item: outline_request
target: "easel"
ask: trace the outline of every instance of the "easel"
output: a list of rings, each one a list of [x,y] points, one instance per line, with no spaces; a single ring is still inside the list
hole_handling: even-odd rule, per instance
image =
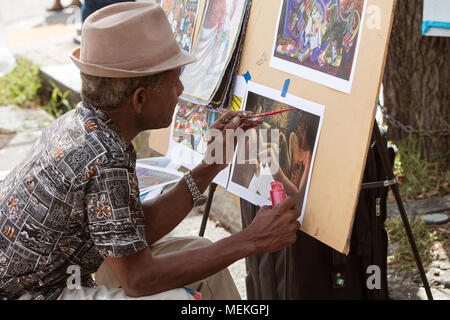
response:
[[[428,300],[433,300],[433,298],[429,284],[427,280],[423,265],[414,239],[404,206],[401,198],[397,181],[389,161],[388,152],[386,145],[383,140],[377,122],[375,121],[372,134],[374,135],[375,140],[385,174],[388,180],[380,182],[366,183],[362,185],[362,188],[370,188],[382,186],[389,186],[395,197],[396,202],[399,209],[402,220],[413,254],[423,284],[427,295]]]
[[[423,265],[419,254],[417,248],[400,194],[396,177],[394,176],[393,169],[389,161],[388,151],[380,132],[377,122],[375,120],[372,133],[378,150],[382,165],[387,180],[383,181],[362,183],[361,189],[365,189],[383,187],[390,187],[395,197],[396,202],[399,209],[402,220],[413,254],[423,284],[425,289],[428,300],[433,300],[433,298],[429,284],[427,280]],[[208,199],[205,208],[200,229],[199,236],[203,237],[209,215],[214,194],[218,185],[212,182],[209,187]],[[285,251],[285,300],[289,299],[289,292],[288,288],[289,278],[289,269],[290,265],[289,261],[290,253],[290,246]]]

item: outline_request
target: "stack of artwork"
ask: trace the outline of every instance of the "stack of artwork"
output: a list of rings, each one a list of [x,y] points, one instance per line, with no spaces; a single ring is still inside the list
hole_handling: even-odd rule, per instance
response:
[[[187,66],[183,73],[181,78],[184,84],[185,88],[182,96],[183,100],[197,104],[206,105],[212,103],[214,107],[218,108],[227,107],[229,97],[231,93],[231,82],[236,74],[239,63],[240,50],[242,43],[250,7],[251,0],[216,0],[212,1],[207,1],[206,6],[192,52],[197,57],[197,61]]]
[[[136,166],[136,173],[138,180],[141,200],[146,200],[160,194],[164,187],[178,181],[182,175],[178,170],[177,172],[178,167],[167,157],[157,157],[153,158],[137,159]]]

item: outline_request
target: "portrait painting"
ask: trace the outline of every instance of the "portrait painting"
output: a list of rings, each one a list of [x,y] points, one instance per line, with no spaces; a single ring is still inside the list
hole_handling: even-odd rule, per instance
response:
[[[271,204],[270,196],[271,182],[276,181],[281,182],[287,195],[296,198],[302,210],[307,198],[308,189],[316,151],[319,139],[324,110],[323,106],[288,94],[284,99],[276,90],[259,85],[249,81],[248,93],[244,103],[246,111],[251,111],[256,114],[288,109],[293,110],[264,117],[264,122],[255,129],[250,130],[244,140],[239,141],[235,158],[233,162],[231,178],[229,184],[229,190],[243,198],[259,206]]]

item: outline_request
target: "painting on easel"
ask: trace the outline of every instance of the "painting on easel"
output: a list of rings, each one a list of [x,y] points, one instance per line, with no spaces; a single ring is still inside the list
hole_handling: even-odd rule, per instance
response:
[[[301,203],[302,214],[300,220],[303,216],[316,150],[318,144],[324,110],[323,106],[294,96],[288,95],[284,98],[275,90],[249,81],[248,93],[245,102],[245,111],[251,111],[255,114],[293,108],[296,110],[265,117],[263,123],[255,129],[251,129],[246,139],[239,142],[235,158],[233,162],[231,178],[229,183],[228,190],[253,203],[260,206],[270,204],[270,183],[276,180],[282,182],[287,195],[294,197]]]
[[[277,30],[276,30],[271,67],[314,81],[343,92],[350,93],[352,85],[365,11],[367,0],[283,0],[280,10]]]

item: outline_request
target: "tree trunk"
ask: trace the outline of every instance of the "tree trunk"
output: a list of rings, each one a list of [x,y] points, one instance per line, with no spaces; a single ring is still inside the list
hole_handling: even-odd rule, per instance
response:
[[[397,142],[404,138],[414,142],[417,148],[426,159],[433,160],[440,154],[446,158],[448,169],[449,165],[449,101],[450,79],[449,74],[450,38],[422,36],[421,31],[423,1],[415,0],[398,0],[396,6],[393,26],[383,81],[384,93],[384,104],[386,108],[389,139]],[[408,132],[408,128],[396,125],[388,120],[392,117],[406,126],[411,126],[412,132]]]

